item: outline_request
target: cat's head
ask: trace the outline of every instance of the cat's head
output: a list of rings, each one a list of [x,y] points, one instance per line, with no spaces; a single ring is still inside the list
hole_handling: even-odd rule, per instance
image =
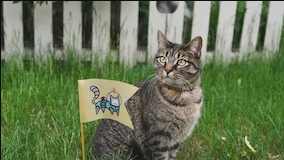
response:
[[[110,95],[110,101],[112,105],[116,106],[120,106],[119,98],[119,94],[117,97],[112,97],[114,96]]]
[[[201,62],[200,57],[201,59],[202,38],[200,36],[196,37],[186,44],[187,45],[178,44],[171,42],[164,36],[162,32],[158,31],[158,51],[155,56],[154,63],[154,71],[156,75],[158,75],[160,82],[169,88],[180,91],[187,91],[191,90],[196,86],[200,85],[201,71]]]

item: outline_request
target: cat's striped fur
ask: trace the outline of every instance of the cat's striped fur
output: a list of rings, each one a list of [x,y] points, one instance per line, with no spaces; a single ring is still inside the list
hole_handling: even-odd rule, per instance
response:
[[[201,63],[200,59],[201,53],[202,41],[201,37],[197,37],[192,40],[186,45],[176,44],[171,42],[158,30],[158,50],[154,62],[154,72],[156,76],[151,80],[136,84],[140,89],[125,104],[130,115],[134,126],[134,131],[124,125],[112,120],[102,120],[96,132],[94,142],[95,146],[94,153],[97,157],[102,157],[106,155],[125,151],[129,153],[131,150],[132,155],[138,157],[135,159],[166,160],[174,159],[180,144],[190,136],[201,114],[203,99],[202,89],[200,88],[201,78]]]

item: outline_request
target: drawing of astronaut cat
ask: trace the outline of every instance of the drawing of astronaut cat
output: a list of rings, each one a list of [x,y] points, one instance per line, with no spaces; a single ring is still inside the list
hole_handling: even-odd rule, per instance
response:
[[[101,109],[104,114],[106,108],[107,109],[111,112],[112,115],[115,111],[117,113],[117,117],[119,115],[119,111],[121,103],[121,97],[118,92],[114,91],[116,90],[114,88],[113,91],[109,92],[107,96],[108,97],[102,96],[99,101],[96,102],[100,94],[99,88],[93,85],[90,88],[90,89],[94,94],[95,95],[91,103],[95,105],[96,107],[96,114],[98,114],[100,110]],[[106,98],[109,97],[109,101],[108,98]]]

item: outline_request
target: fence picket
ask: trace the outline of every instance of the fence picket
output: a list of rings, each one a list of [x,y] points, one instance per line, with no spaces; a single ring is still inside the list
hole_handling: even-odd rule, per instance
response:
[[[256,47],[258,34],[260,22],[261,13],[262,5],[262,1],[247,1],[246,4],[246,11],[244,21],[241,38],[240,48],[239,59],[243,58],[246,54],[250,53],[255,51]]]
[[[165,14],[159,12],[157,9],[156,5],[157,1],[149,1],[149,9],[148,34],[148,46],[147,44],[148,52],[148,61],[152,61],[154,57],[157,52],[158,48],[157,43],[158,45],[157,38],[157,31],[159,30],[164,34],[165,34],[165,30],[166,16]]]
[[[283,27],[284,8],[284,2],[282,1],[270,1],[269,11],[268,14],[266,30],[265,34],[264,47],[264,51],[266,54],[267,57],[270,52],[275,52],[279,50],[279,47],[281,38],[281,34]]]
[[[120,38],[119,45],[120,43],[119,54],[120,62],[122,62],[130,66],[134,65],[135,58],[137,53],[137,49],[138,27],[138,21],[139,5],[139,1],[121,1],[121,12],[120,27],[121,29],[120,34]]]
[[[201,58],[202,61],[205,60],[207,53],[207,45],[209,29],[209,25],[211,1],[195,1],[194,5],[193,16],[192,28],[191,39],[192,39],[197,36],[201,36],[203,41],[203,44]]]
[[[13,5],[13,1],[3,1],[3,11],[4,31],[4,38],[5,48],[6,54],[15,54],[19,53],[21,57],[24,49],[23,28],[23,17],[22,2],[17,3]],[[3,56],[1,52],[1,59],[7,57],[8,55],[3,54]]]
[[[63,8],[64,30],[64,47],[65,49],[69,48],[76,49],[76,51],[80,51],[82,48],[82,18],[81,5],[81,1],[71,1],[67,2],[63,2]]]
[[[50,3],[39,5],[37,1],[34,1],[34,5],[35,3],[36,5],[34,9],[34,38],[35,54],[36,58],[40,58],[40,57],[44,59],[52,50],[53,52],[53,41],[52,22],[52,4]]]
[[[237,5],[237,1],[220,1],[220,7],[218,21],[217,33],[216,44],[216,49],[214,53],[215,54],[217,58],[223,58],[221,59],[225,62],[229,62],[233,55],[231,50],[232,46],[234,30],[235,17]]]
[[[182,37],[184,18],[184,13],[185,1],[178,1],[178,6],[175,12],[171,13],[172,14],[167,14],[166,19],[167,19],[166,24],[166,36],[168,40],[177,43],[182,43]]]
[[[99,57],[100,61],[105,61],[106,56],[110,51],[110,32],[111,6],[110,1],[94,1],[93,4],[94,11],[93,12],[93,30],[92,49],[93,53]]]

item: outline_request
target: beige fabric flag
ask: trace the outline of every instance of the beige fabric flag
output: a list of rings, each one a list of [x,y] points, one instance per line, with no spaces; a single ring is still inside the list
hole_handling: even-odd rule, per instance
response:
[[[100,79],[86,79],[84,80],[78,80],[79,103],[80,113],[80,119],[81,123],[94,121],[100,119],[112,119],[117,121],[133,129],[134,129],[133,125],[131,121],[130,117],[124,104],[130,97],[136,93],[139,88],[133,85],[125,83],[119,81]]]

